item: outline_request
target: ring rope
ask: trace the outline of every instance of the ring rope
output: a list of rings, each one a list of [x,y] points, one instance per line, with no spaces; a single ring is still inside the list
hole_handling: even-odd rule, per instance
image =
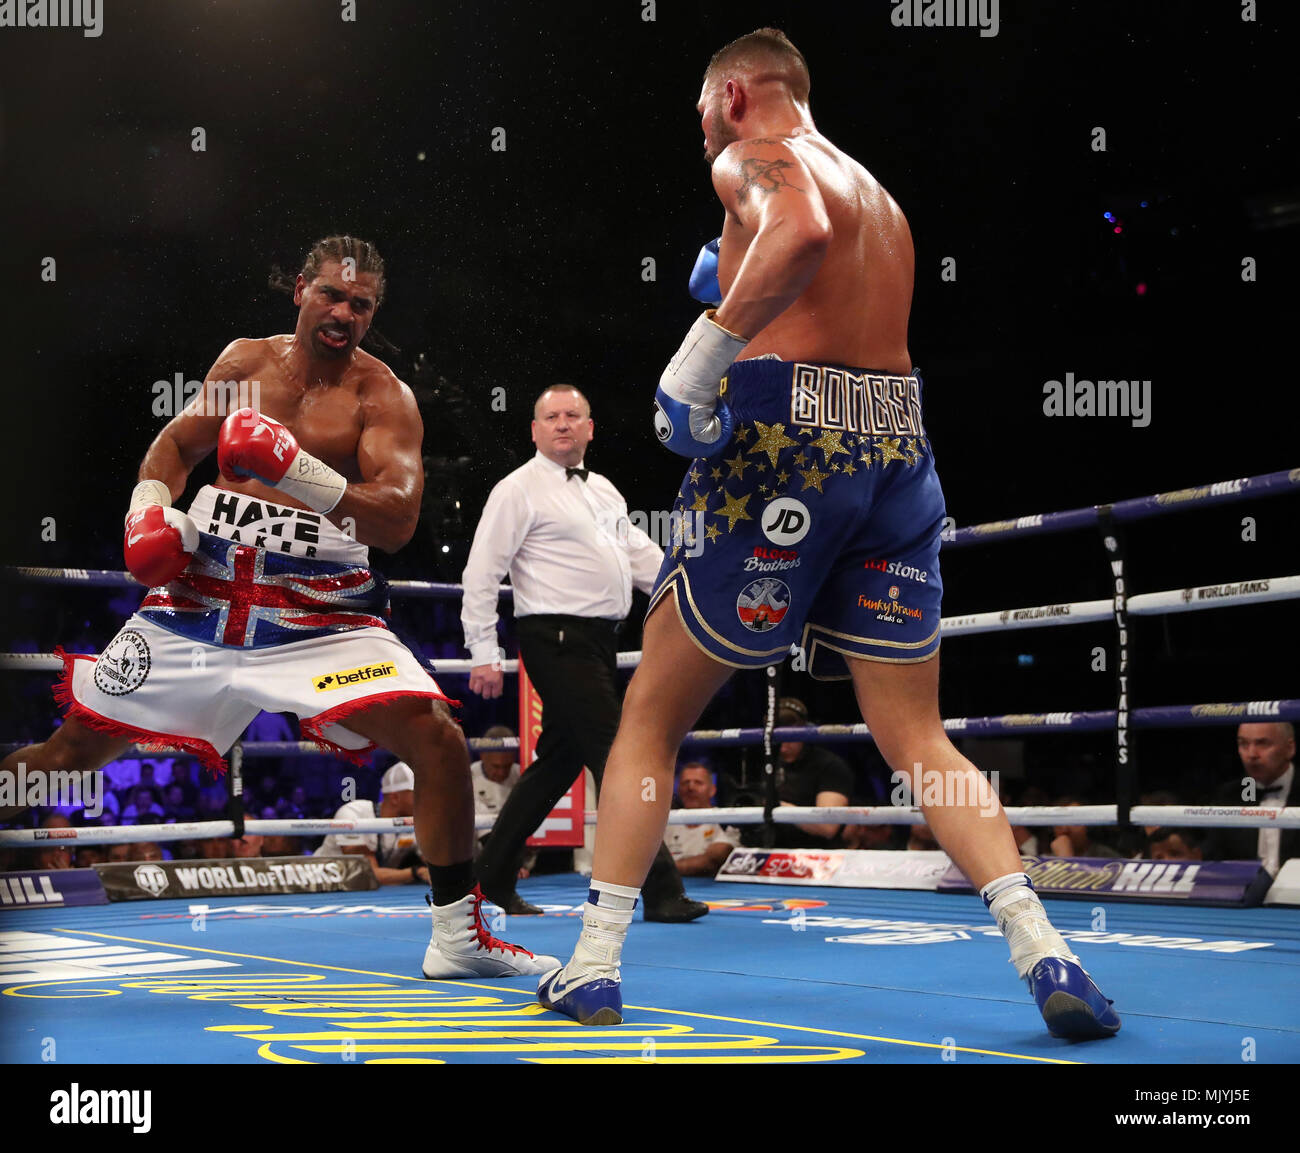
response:
[[[1300,598],[1300,575],[1137,594],[1127,601],[1129,615],[1157,615],[1208,610],[1232,606]],[[995,611],[942,618],[940,625],[944,637],[970,635],[995,631],[1089,623],[1110,619],[1114,611],[1113,600],[1105,599]],[[8,653],[0,653],[0,671],[61,671],[64,662],[53,653]],[[425,660],[430,670],[437,675],[468,675],[475,666],[471,659],[449,659]],[[639,650],[618,653],[618,668],[636,668],[642,658]],[[518,672],[518,659],[500,661],[501,671],[514,674]]]
[[[233,837],[236,829],[230,819],[162,825],[93,826],[52,830],[40,829],[0,830],[0,847],[28,848],[58,846],[61,841],[87,845],[176,841]],[[1300,828],[1300,808],[1177,806],[1134,806],[1131,811],[1132,823],[1173,828],[1193,826],[1231,828]],[[850,806],[846,807],[780,806],[770,816],[775,824],[924,825],[924,813],[917,807],[887,806]],[[328,819],[248,820],[244,825],[246,834],[268,836],[319,836],[332,833],[379,834],[413,828],[413,817],[337,821]],[[1007,807],[1004,811],[1012,826],[1043,827],[1059,825],[1104,826],[1117,824],[1118,805]],[[766,811],[761,807],[674,809],[668,815],[669,825],[701,824],[704,816],[709,824],[764,825]],[[497,818],[493,813],[475,816],[475,831],[489,830]],[[597,811],[585,811],[584,824],[596,825]]]
[[[225,819],[171,824],[88,825],[84,828],[48,829],[0,829],[0,849],[50,848],[64,841],[82,845],[130,845],[236,836],[234,823]],[[1134,805],[1131,812],[1132,823],[1173,828],[1202,827],[1225,828],[1300,828],[1300,806],[1284,809],[1199,805]],[[927,819],[919,808],[892,805],[846,806],[784,805],[771,814],[774,824],[925,824]],[[416,825],[410,816],[380,816],[363,820],[252,820],[243,824],[247,835],[271,837],[316,837],[336,833],[388,833]],[[1117,805],[1038,806],[1005,808],[1006,820],[1023,828],[1063,824],[1114,825],[1120,812]],[[668,815],[668,824],[700,824],[703,815],[709,824],[754,825],[767,823],[762,806],[739,809],[673,809]],[[497,818],[491,813],[473,816],[476,833],[490,829]],[[595,810],[585,810],[584,824],[595,824]]]
[[[1129,716],[1132,727],[1150,729],[1230,724],[1253,719],[1300,721],[1300,698],[1269,701],[1229,702],[1150,707],[1133,711]],[[1000,716],[946,719],[942,722],[947,732],[974,737],[1053,731],[1091,732],[1108,730],[1116,723],[1114,710],[1005,714]],[[772,735],[775,743],[801,741],[831,744],[873,739],[864,723],[776,727]],[[722,748],[758,744],[763,740],[763,727],[693,730],[683,739],[682,746]],[[249,741],[239,743],[245,758],[326,755],[313,741]],[[468,747],[475,752],[511,751],[518,748],[518,738],[467,738]],[[132,745],[124,755],[194,756],[188,752],[161,747]],[[10,741],[0,746],[5,753],[23,747],[22,743]]]
[[[1300,490],[1300,468],[1296,468],[1123,500],[1110,504],[1039,514],[953,529],[943,537],[943,548],[954,549],[992,541],[1096,527],[1105,508],[1118,523],[1131,522],[1180,512],[1192,507],[1234,503],[1253,498],[1277,495]],[[31,566],[0,567],[0,575],[14,579],[70,585],[125,587],[139,584],[128,573],[112,570],[62,568]],[[462,594],[462,586],[452,583],[396,580],[389,583],[392,592],[412,596],[453,598]],[[511,586],[501,586],[500,595],[513,595]]]
[[[1277,472],[1123,500],[1112,504],[1034,515],[955,529],[943,537],[944,549],[965,547],[986,542],[1098,527],[1105,509],[1117,523],[1129,523],[1183,511],[1192,507],[1228,504],[1253,498],[1279,495],[1300,489],[1300,468]]]

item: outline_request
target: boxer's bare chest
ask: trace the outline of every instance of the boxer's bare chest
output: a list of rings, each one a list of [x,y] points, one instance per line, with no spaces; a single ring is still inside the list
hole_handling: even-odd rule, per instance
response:
[[[360,370],[351,371],[337,382],[291,378],[274,356],[268,356],[258,368],[256,379],[260,380],[259,410],[284,424],[294,435],[303,449],[322,460],[351,480],[360,480],[356,459],[363,422],[361,394],[365,378]]]

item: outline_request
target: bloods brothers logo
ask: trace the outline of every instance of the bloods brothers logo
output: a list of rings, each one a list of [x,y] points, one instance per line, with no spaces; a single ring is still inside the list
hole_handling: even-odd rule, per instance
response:
[[[147,678],[151,667],[150,648],[144,636],[136,629],[125,629],[118,634],[100,656],[95,664],[94,681],[99,690],[110,695],[126,695],[138,689]]]
[[[752,555],[744,559],[744,568],[746,572],[767,572],[787,570],[799,566],[801,562],[797,550],[789,549],[774,549],[756,546],[752,551]]]
[[[790,588],[782,581],[775,578],[763,578],[752,582],[741,591],[736,602],[737,613],[742,623],[748,630],[759,633],[772,630],[781,623],[789,609],[791,598]]]
[[[328,692],[379,679],[397,676],[396,665],[390,661],[380,664],[373,664],[313,677],[315,692]]]

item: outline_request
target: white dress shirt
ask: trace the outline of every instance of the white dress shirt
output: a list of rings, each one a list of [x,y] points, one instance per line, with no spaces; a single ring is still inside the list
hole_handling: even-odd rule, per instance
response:
[[[473,665],[490,664],[498,654],[497,623],[498,588],[508,571],[513,588],[515,617],[543,614],[562,614],[621,622],[630,611],[633,586],[650,593],[663,558],[662,550],[640,529],[630,523],[624,499],[608,479],[592,471],[585,480],[567,476],[566,469],[538,452],[530,461],[509,474],[493,488],[481,516],[463,575],[462,624]]]
[[[1263,867],[1275,878],[1280,868],[1280,854],[1282,829],[1265,827],[1259,831],[1257,852]],[[1286,807],[1291,794],[1295,775],[1295,765],[1291,762],[1286,770],[1270,787],[1281,787],[1281,792],[1261,799],[1258,807],[1281,808]]]

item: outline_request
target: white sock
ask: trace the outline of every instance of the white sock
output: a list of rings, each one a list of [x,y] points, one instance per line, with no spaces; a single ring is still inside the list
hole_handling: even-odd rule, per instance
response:
[[[1000,877],[988,883],[981,891],[981,896],[995,919],[1011,950],[1011,962],[1022,980],[1044,957],[1059,957],[1078,961],[1064,940],[1051,924],[1027,874],[1019,872]]]
[[[566,970],[571,972],[574,968],[600,976],[617,978],[622,948],[640,893],[639,889],[593,880],[583,910],[583,928],[572,959]]]

